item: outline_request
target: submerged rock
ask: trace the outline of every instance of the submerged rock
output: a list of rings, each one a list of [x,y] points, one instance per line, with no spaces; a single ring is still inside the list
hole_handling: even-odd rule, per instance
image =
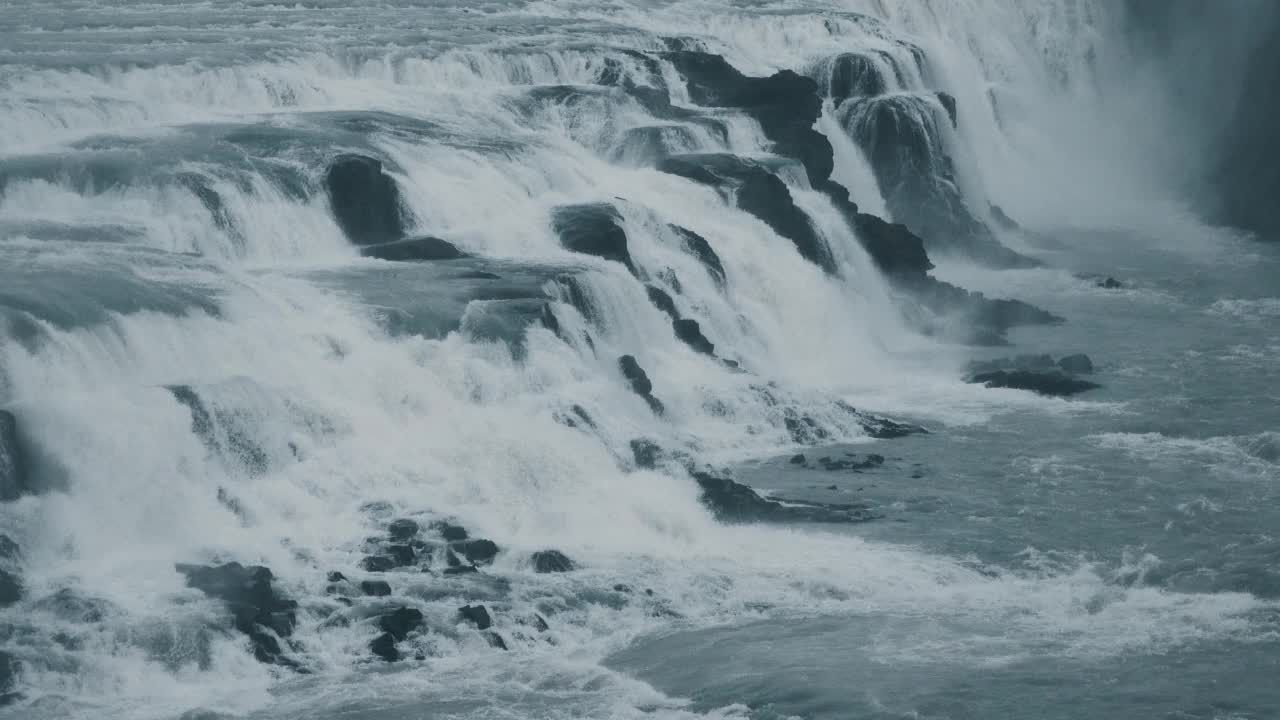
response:
[[[572,571],[575,567],[574,563],[560,551],[554,549],[535,552],[531,557],[535,573],[555,573]]]
[[[19,442],[17,430],[18,426],[16,418],[11,412],[0,410],[0,501],[14,501],[28,491],[27,469],[22,449]]]
[[[560,239],[562,245],[570,251],[591,255],[621,263],[634,274],[635,267],[628,249],[628,240],[622,225],[621,215],[608,202],[557,206],[552,213],[552,227]]]
[[[650,300],[656,307],[674,320],[676,320],[680,317],[675,305],[674,300],[662,289],[652,284],[646,285],[646,292]]]
[[[366,596],[377,597],[389,596],[392,592],[388,582],[380,580],[365,580],[360,583],[361,590]]]
[[[715,346],[702,334],[699,324],[693,319],[684,318],[673,320],[673,330],[677,338],[699,353],[714,356]]]
[[[488,630],[492,625],[492,620],[488,611],[484,605],[467,605],[458,609],[459,615],[465,621],[474,625],[480,630]]]
[[[499,552],[499,548],[493,541],[486,539],[474,539],[451,543],[450,548],[463,554],[472,564],[486,564],[491,563]]]
[[[364,557],[360,564],[361,568],[369,572],[385,572],[397,567],[396,561],[390,557],[378,555]]]
[[[1005,388],[1027,390],[1049,396],[1068,396],[1099,388],[1101,385],[1069,376],[1059,371],[1040,372],[1027,370],[1000,370],[975,374],[968,382],[982,384],[990,388]]]
[[[386,633],[398,641],[404,640],[410,632],[414,631],[422,624],[424,617],[422,612],[415,608],[401,607],[383,615],[379,619],[379,627]]]
[[[1124,287],[1121,282],[1112,277],[1108,277],[1102,280],[1101,280],[1096,283],[1098,287],[1106,289],[1121,289]]]
[[[448,542],[454,542],[468,539],[468,533],[466,529],[459,525],[446,521],[434,521],[429,525],[429,529]]]
[[[647,439],[640,438],[631,440],[630,445],[636,466],[643,469],[654,469],[662,456],[662,450],[660,446]]]
[[[4,569],[0,569],[0,608],[9,606],[19,601],[23,597],[24,586],[19,576]]]
[[[296,623],[297,603],[282,596],[272,588],[273,575],[268,568],[260,566],[246,567],[234,562],[218,566],[207,566],[180,564],[175,568],[186,577],[188,585],[209,596],[223,601],[232,613],[234,627],[250,637],[256,658],[261,662],[295,666],[294,662],[285,657],[277,637],[289,637]]]
[[[400,660],[402,656],[396,645],[396,639],[389,633],[383,633],[373,640],[370,644],[370,651],[375,655],[389,662],[394,662]]]
[[[1092,360],[1086,354],[1077,354],[1064,357],[1058,360],[1057,365],[1062,371],[1072,374],[1092,374],[1094,371],[1094,366]]]
[[[824,505],[801,503],[785,504],[763,498],[749,487],[726,477],[717,476],[707,472],[695,472],[691,475],[702,489],[701,500],[722,522],[757,522],[761,521],[784,522],[852,522],[868,520],[873,517],[864,507]]]
[[[449,260],[469,257],[450,242],[434,237],[417,237],[362,247],[360,251],[361,256],[391,261],[422,261]]]
[[[392,242],[401,239],[404,234],[399,190],[394,179],[384,172],[380,161],[366,156],[350,154],[340,156],[331,163],[325,177],[325,184],[336,221],[351,242],[361,246]]]

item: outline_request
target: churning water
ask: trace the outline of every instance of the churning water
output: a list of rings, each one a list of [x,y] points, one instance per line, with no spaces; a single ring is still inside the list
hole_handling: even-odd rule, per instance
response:
[[[1280,247],[1204,223],[1193,191],[1221,122],[1196,106],[1217,83],[1189,70],[1190,45],[1227,75],[1242,72],[1263,6],[1241,1],[1167,24],[1165,67],[1135,27],[1158,10],[1117,0],[546,1],[8,2],[0,10],[0,535],[0,718],[71,718],[1201,718],[1280,718]],[[842,187],[860,210],[923,234],[937,281],[1037,305],[1067,322],[1013,328],[1010,347],[986,348],[1010,327],[961,330],[978,319],[900,255],[915,236],[883,236],[839,198]],[[964,382],[974,358],[1090,353],[1101,388],[1068,400]],[[713,496],[705,477],[734,478],[788,503],[747,518]],[[427,235],[448,241],[447,259],[399,258],[390,242]],[[928,429],[889,440],[879,417]],[[813,459],[855,457],[857,471]]]

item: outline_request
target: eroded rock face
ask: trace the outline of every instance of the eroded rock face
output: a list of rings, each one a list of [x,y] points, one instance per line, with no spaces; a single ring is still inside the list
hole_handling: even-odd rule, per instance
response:
[[[17,419],[11,412],[0,410],[0,501],[13,501],[28,492],[27,468],[22,449],[19,443]]]
[[[575,565],[568,557],[558,550],[550,549],[536,552],[532,555],[531,559],[535,573],[553,573],[568,572],[575,569]]]
[[[613,206],[607,203],[589,203],[555,207],[552,213],[552,227],[560,239],[562,246],[571,251],[594,256],[621,263],[634,273],[635,267],[629,252],[627,236],[622,226],[622,217]]]
[[[372,245],[400,240],[404,235],[400,195],[395,180],[385,172],[379,160],[361,155],[349,154],[340,156],[330,164],[325,177],[325,185],[336,221],[351,242],[358,245]]]

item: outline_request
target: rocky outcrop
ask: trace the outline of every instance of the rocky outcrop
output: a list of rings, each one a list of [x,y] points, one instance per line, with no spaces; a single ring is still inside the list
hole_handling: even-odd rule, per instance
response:
[[[426,261],[449,260],[469,257],[450,242],[434,237],[424,236],[365,246],[360,249],[361,256],[391,261]]]
[[[552,213],[552,228],[558,236],[563,247],[571,251],[594,256],[621,263],[634,274],[636,270],[628,249],[628,240],[622,225],[622,217],[613,206],[606,202],[557,206]]]
[[[576,566],[568,557],[558,550],[550,549],[533,553],[531,560],[535,573],[559,573],[572,571]]]
[[[340,156],[331,163],[325,175],[325,185],[336,221],[351,242],[358,245],[373,245],[400,240],[404,235],[400,194],[394,178],[384,172],[381,161],[367,156],[349,154]]]
[[[784,504],[763,498],[748,486],[736,482],[729,478],[706,472],[693,472],[692,476],[702,490],[701,500],[720,521],[727,522],[814,522],[835,523],[863,521],[874,517],[865,506],[847,505],[843,506],[796,503]]]
[[[652,393],[653,385],[647,375],[634,356],[625,354],[618,359],[618,367],[634,392],[644,398],[656,414],[661,414],[665,411],[662,404]]]
[[[19,440],[17,419],[11,412],[0,410],[0,501],[13,501],[29,491],[26,463],[22,447]]]
[[[1102,387],[1095,383],[1076,378],[1059,371],[998,370],[989,372],[977,373],[970,378],[969,382],[983,385],[989,388],[1005,388],[1031,391],[1041,395],[1062,397],[1073,395]]]
[[[458,609],[460,618],[465,621],[472,624],[479,630],[488,630],[492,625],[492,619],[487,609],[484,605],[467,605]]]
[[[256,657],[261,662],[292,666],[297,665],[285,655],[278,639],[291,636],[295,625],[297,603],[282,596],[272,587],[273,575],[268,568],[260,566],[245,567],[238,563],[232,562],[217,566],[178,564],[177,571],[186,576],[187,584],[208,596],[223,601],[233,617],[233,627],[249,637]]]
[[[680,238],[685,249],[702,263],[713,280],[720,286],[724,286],[726,279],[724,267],[720,258],[704,237],[684,227],[672,224],[667,226]]]
[[[678,339],[685,343],[698,353],[714,356],[715,346],[703,334],[697,321],[686,318],[673,320],[673,329]]]

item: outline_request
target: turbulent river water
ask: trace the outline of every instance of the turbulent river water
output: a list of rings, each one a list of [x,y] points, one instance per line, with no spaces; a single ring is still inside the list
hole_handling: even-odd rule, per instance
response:
[[[1280,243],[1213,224],[1197,195],[1223,121],[1203,108],[1226,92],[1190,61],[1207,56],[1224,76],[1245,67],[1265,3],[1229,2],[1155,24],[1156,4],[1133,0],[513,1],[101,2],[12,0],[0,6],[0,718],[258,719],[577,718],[1174,718],[1266,720],[1280,710]],[[1101,386],[1067,398],[969,382],[977,360],[1084,353],[1093,372],[1028,369],[1036,378]]]

